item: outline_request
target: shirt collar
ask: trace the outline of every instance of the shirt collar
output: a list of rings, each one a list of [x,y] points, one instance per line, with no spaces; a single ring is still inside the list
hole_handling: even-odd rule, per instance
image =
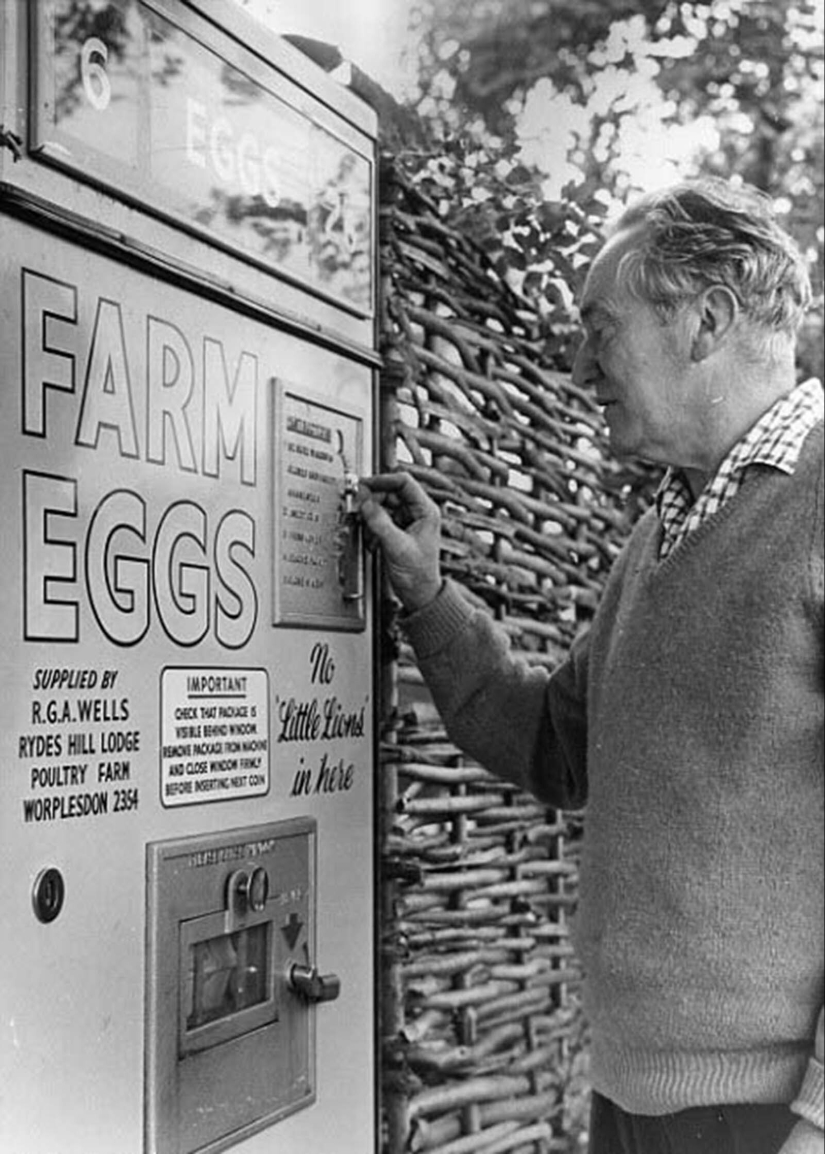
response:
[[[756,464],[764,465],[790,474],[794,472],[805,439],[815,424],[823,419],[823,386],[817,379],[812,378],[799,384],[789,393],[777,401],[766,411],[731,449],[709,482],[709,486],[722,473],[728,475]],[[655,496],[657,512],[661,518],[666,504],[685,506],[693,503],[693,496],[683,469],[670,467],[667,471]]]

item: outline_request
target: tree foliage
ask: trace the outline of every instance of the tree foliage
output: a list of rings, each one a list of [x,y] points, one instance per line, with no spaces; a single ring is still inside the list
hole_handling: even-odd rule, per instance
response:
[[[412,41],[419,58],[419,91],[413,103],[432,134],[433,151],[409,158],[422,180],[478,238],[514,287],[540,304],[550,323],[558,326],[606,210],[654,182],[705,172],[742,179],[769,193],[809,259],[820,300],[801,345],[801,370],[822,375],[823,181],[823,37],[817,0],[417,0],[411,10]]]

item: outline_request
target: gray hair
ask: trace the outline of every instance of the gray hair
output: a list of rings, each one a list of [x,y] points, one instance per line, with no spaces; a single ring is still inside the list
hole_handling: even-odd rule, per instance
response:
[[[777,224],[769,197],[748,186],[734,187],[725,181],[705,178],[648,195],[625,211],[612,232],[640,229],[641,243],[626,253],[619,264],[619,278],[626,290],[651,305],[664,321],[671,318],[681,304],[710,286],[723,285],[734,293],[745,316],[763,328],[794,336],[811,301],[811,285],[805,261],[792,238]]]

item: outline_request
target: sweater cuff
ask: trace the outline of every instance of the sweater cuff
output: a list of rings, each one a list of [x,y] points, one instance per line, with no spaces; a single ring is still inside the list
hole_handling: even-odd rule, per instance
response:
[[[428,658],[449,647],[452,639],[465,629],[473,614],[473,610],[465,600],[456,584],[449,580],[445,580],[437,597],[422,609],[401,616],[399,622],[419,658]]]
[[[815,1058],[811,1058],[801,1087],[796,1099],[791,1104],[792,1110],[820,1129],[825,1129],[825,1066]]]

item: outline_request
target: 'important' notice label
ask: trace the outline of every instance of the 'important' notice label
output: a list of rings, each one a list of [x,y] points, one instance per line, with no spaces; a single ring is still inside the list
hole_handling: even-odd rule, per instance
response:
[[[167,807],[243,798],[266,794],[270,785],[269,760],[268,674],[265,670],[209,667],[171,667],[163,670],[161,678],[161,802]]]

